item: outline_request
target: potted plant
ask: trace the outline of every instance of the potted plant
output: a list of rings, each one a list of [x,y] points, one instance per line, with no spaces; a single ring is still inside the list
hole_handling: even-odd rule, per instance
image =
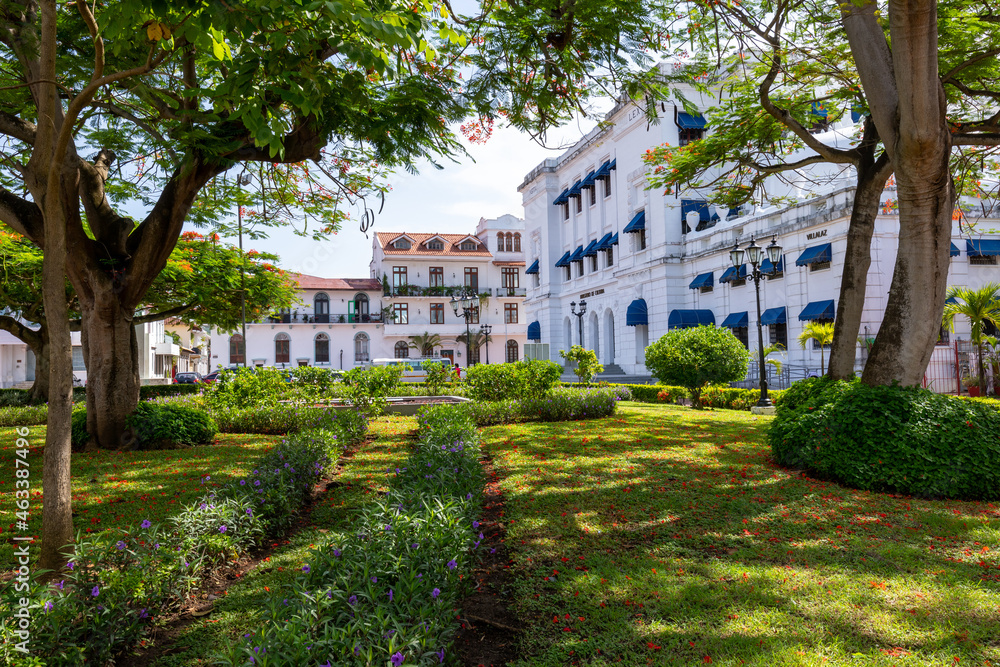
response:
[[[980,390],[978,377],[974,375],[962,376],[962,384],[967,390],[970,397],[976,397],[980,396]]]

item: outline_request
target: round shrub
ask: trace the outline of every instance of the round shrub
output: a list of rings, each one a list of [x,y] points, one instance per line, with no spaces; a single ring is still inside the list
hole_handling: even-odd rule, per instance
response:
[[[701,407],[700,396],[703,387],[707,384],[727,383],[743,379],[747,371],[750,353],[729,329],[708,325],[670,331],[645,349],[645,363],[655,377],[663,384],[683,386],[689,390],[694,407]]]
[[[523,360],[515,363],[491,364],[477,364],[467,369],[467,395],[474,400],[481,401],[521,400],[548,395],[559,381],[563,369],[557,364],[547,360]]]
[[[126,427],[134,439],[126,445],[126,449],[158,449],[169,443],[194,444],[202,444],[211,442],[218,431],[216,423],[204,410],[170,403],[140,402],[135,411],[126,419]],[[79,408],[73,411],[72,420],[71,441],[73,446],[78,448],[86,445],[89,435],[86,429],[86,408]]]
[[[914,387],[867,386],[858,381],[833,381],[826,378],[793,384],[779,400],[777,415],[767,434],[775,459],[783,465],[806,469],[857,489],[897,492],[932,498],[1000,499],[1000,413],[996,409]]]

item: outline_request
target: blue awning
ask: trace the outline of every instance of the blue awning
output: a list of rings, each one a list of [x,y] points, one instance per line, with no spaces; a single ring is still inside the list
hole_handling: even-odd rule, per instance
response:
[[[689,289],[698,289],[704,287],[711,287],[714,283],[714,272],[709,272],[698,275],[690,284]]]
[[[597,256],[597,250],[598,240],[592,240],[586,247],[583,253],[583,257],[593,256]]]
[[[613,236],[609,231],[605,236],[601,238],[597,245],[596,250],[600,251],[610,248]]]
[[[730,313],[722,323],[720,327],[735,328],[748,328],[748,314],[747,310],[742,312]]]
[[[960,251],[958,247],[953,243],[951,243],[950,248],[950,256],[952,257],[960,255]]]
[[[568,266],[570,262],[570,252],[567,251],[556,263],[555,266],[558,267]]]
[[[851,116],[852,122],[856,123],[860,121],[861,119],[867,115],[864,111],[863,107],[854,104],[851,108]]]
[[[980,239],[976,240],[967,240],[967,256],[995,256],[1000,255],[1000,240],[991,240]]]
[[[774,268],[769,258],[766,256],[760,266],[761,273],[770,274]],[[784,273],[784,256],[782,255],[776,267],[778,273]]]
[[[569,260],[571,262],[577,261],[582,262],[583,260],[583,246],[581,245],[576,249],[570,257]]]
[[[619,245],[619,234],[617,233],[616,232],[612,239],[609,243],[609,246]]]
[[[577,181],[569,190],[567,193],[567,197],[581,196],[580,195],[582,187],[582,181]]]
[[[718,282],[724,283],[740,279],[746,279],[747,273],[747,264],[742,264],[739,268],[735,267],[731,267],[726,270]]]
[[[537,274],[539,273],[539,260],[536,259],[529,267],[525,272],[526,275]]]
[[[529,340],[540,341],[540,324],[537,320],[528,325],[527,330],[527,339]]]
[[[648,314],[646,302],[642,299],[635,299],[628,307],[626,313],[626,326],[648,325]]]
[[[611,160],[604,162],[597,170],[595,176],[597,178],[602,178],[610,176],[611,166]]]
[[[835,319],[835,309],[834,300],[824,300],[826,301],[811,302],[803,309],[799,316],[799,321],[805,321],[821,319],[830,320]]]
[[[761,326],[769,326],[775,324],[785,324],[787,320],[785,307],[766,309],[760,319]]]
[[[946,299],[946,304],[957,304],[958,302],[957,298],[953,296]]]
[[[568,203],[568,199],[569,189],[566,189],[556,197],[553,201],[553,205],[560,205]]]
[[[712,215],[710,211],[708,202],[703,200],[685,200],[681,199],[681,210],[682,220],[685,221],[688,213],[694,211],[698,213],[701,220],[706,222],[710,220]]]
[[[636,233],[645,230],[645,211],[643,210],[638,212],[622,231],[625,233]]]
[[[821,262],[828,262],[832,260],[832,245],[828,243],[807,248],[799,257],[795,262],[796,266],[803,266]]]
[[[610,164],[610,167],[608,167],[612,170],[616,170],[616,159],[613,159]]]
[[[668,329],[693,327],[703,325],[715,325],[715,320],[714,315],[711,310],[688,310],[676,309],[670,312],[668,320]]]
[[[680,129],[704,129],[706,125],[706,120],[702,115],[698,114],[698,115],[683,113],[678,113],[676,123]]]
[[[591,171],[583,180],[581,183],[581,188],[592,187],[594,186],[596,179],[596,171]]]

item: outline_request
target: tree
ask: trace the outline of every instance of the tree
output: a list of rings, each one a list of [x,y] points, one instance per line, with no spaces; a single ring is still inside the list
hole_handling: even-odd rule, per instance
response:
[[[560,356],[565,359],[575,361],[577,365],[573,372],[578,376],[580,382],[589,384],[594,376],[604,371],[603,365],[599,363],[597,356],[593,350],[589,350],[579,345],[573,345],[569,351],[560,350]]]
[[[815,345],[819,346],[821,354],[821,375],[825,375],[824,360],[824,354],[825,346],[829,345],[833,342],[835,335],[835,327],[833,322],[826,322],[810,321],[799,335],[798,340],[802,348],[805,349],[809,341],[813,341]]]
[[[471,331],[471,338],[464,333],[456,336],[456,343],[463,345],[469,340],[469,348],[474,359],[478,361],[480,348],[488,343],[493,341],[492,337],[478,330]],[[474,362],[470,359],[467,363],[470,365]]]
[[[977,366],[980,395],[986,396],[986,386],[983,343],[989,338],[984,331],[984,324],[988,322],[996,327],[1000,327],[1000,283],[990,282],[977,289],[956,286],[949,289],[942,319],[943,325],[954,331],[955,316],[964,316],[969,320],[971,327],[971,340],[976,347],[978,362]]]
[[[440,335],[430,333],[425,331],[422,335],[409,336],[410,340],[409,347],[417,350],[421,356],[433,356],[434,349],[442,344],[442,340]]]
[[[940,13],[934,0],[891,0],[884,5],[868,0],[834,6],[822,2],[777,1],[725,5],[699,1],[685,25],[702,45],[712,44],[717,57],[758,58],[766,74],[734,67],[731,74],[757,81],[764,126],[778,122],[817,154],[794,163],[781,164],[785,149],[793,148],[783,131],[760,132],[749,122],[745,130],[762,138],[776,160],[747,159],[739,148],[736,164],[752,183],[762,173],[824,161],[856,165],[860,183],[852,222],[873,219],[872,201],[876,204],[885,160],[896,177],[901,228],[898,253],[885,316],[862,379],[869,384],[919,384],[937,337],[934,324],[943,306],[956,190],[948,169],[954,146],[996,146],[998,117],[990,104],[998,92],[997,37],[1000,24],[989,3],[960,0],[949,1]],[[837,376],[850,373],[861,308],[870,237],[866,223],[851,229],[835,339],[831,357],[831,372]],[[871,162],[872,153],[863,158],[875,171],[850,160],[850,152],[825,145],[810,135],[802,120],[816,117],[814,105],[845,103],[869,117],[859,146],[881,142],[882,156]],[[803,85],[797,94],[770,99],[776,81]],[[722,43],[717,21],[724,23],[733,40]],[[866,172],[878,176],[862,187]],[[949,49],[938,51],[939,35]],[[855,70],[862,84],[856,86]]]
[[[706,384],[734,382],[743,379],[746,375],[749,363],[749,351],[729,329],[708,325],[670,331],[646,348],[645,363],[660,383],[682,386],[690,391],[693,407],[700,408],[700,393]]]
[[[240,293],[240,267],[244,269],[247,313],[249,321],[259,320],[276,309],[289,306],[295,298],[295,285],[273,263],[278,257],[252,250],[242,254],[232,245],[220,245],[214,240],[193,232],[186,232],[172,253],[165,268],[155,279],[132,321],[136,324],[174,317],[189,324],[202,323],[235,330],[241,322]],[[48,328],[42,305],[41,284],[42,252],[35,244],[23,237],[0,230],[0,270],[5,279],[0,287],[0,304],[9,314],[0,316],[0,326],[27,344],[36,357],[36,376],[31,391],[33,400],[46,401],[48,397],[48,375],[49,363]],[[71,286],[66,283],[66,300],[71,317],[70,330],[80,330],[79,303]]]

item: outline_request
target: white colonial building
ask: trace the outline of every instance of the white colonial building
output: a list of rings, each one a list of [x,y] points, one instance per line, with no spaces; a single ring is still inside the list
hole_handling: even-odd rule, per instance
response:
[[[710,323],[729,327],[753,350],[757,350],[755,290],[745,271],[732,268],[729,253],[737,241],[743,246],[754,236],[765,247],[774,237],[784,250],[779,274],[760,285],[764,344],[780,343],[788,348],[783,360],[803,374],[819,371],[821,350],[798,345],[797,337],[808,320],[834,320],[842,273],[853,194],[852,173],[845,172],[809,196],[793,182],[780,193],[801,197],[796,205],[753,210],[730,210],[717,207],[693,194],[647,190],[646,168],[641,158],[647,149],[664,143],[683,145],[710,130],[702,117],[686,114],[680,105],[659,105],[660,124],[649,124],[642,110],[633,104],[620,104],[607,115],[607,123],[588,134],[558,158],[548,159],[528,174],[520,186],[525,214],[525,248],[530,278],[525,303],[529,322],[529,354],[560,361],[559,352],[578,342],[593,350],[609,372],[645,376],[644,348],[671,328]],[[987,217],[972,227],[955,223],[950,284],[974,287],[1000,279],[997,263],[1000,247],[995,213],[978,210]],[[879,329],[895,260],[898,219],[893,208],[894,189],[890,185],[883,197],[884,213],[877,220],[861,337],[871,339]],[[845,119],[821,130],[833,133],[820,139],[840,141],[854,133],[856,119]],[[935,388],[954,391],[954,372]],[[957,335],[968,337],[968,322],[958,321]],[[843,167],[820,166],[828,178]],[[952,348],[941,346],[941,358],[956,355]],[[586,312],[579,319],[580,302],[586,300]],[[689,99],[706,101],[692,90]],[[864,348],[859,347],[859,364],[863,363]]]
[[[312,366],[347,370],[384,354],[383,331],[381,308],[382,285],[377,279],[359,278],[325,278],[291,273],[300,288],[297,306],[283,310],[264,321],[246,323],[246,341],[240,331],[226,331],[206,327],[211,336],[211,369],[241,365],[284,368],[298,366]]]
[[[444,357],[463,366],[469,365],[465,343],[457,339],[471,330],[473,337],[483,327],[490,327],[490,342],[472,353],[473,361],[517,361],[523,357],[527,334],[524,300],[525,261],[523,247],[524,221],[512,215],[506,215],[494,220],[481,219],[473,235],[451,234],[380,232],[374,236],[371,276],[382,280],[386,310],[385,347],[389,357],[419,356],[425,352]],[[456,316],[450,299],[464,292],[478,294],[478,304],[473,310],[467,327],[464,316]],[[432,350],[411,350],[412,336],[439,335],[442,343]]]

